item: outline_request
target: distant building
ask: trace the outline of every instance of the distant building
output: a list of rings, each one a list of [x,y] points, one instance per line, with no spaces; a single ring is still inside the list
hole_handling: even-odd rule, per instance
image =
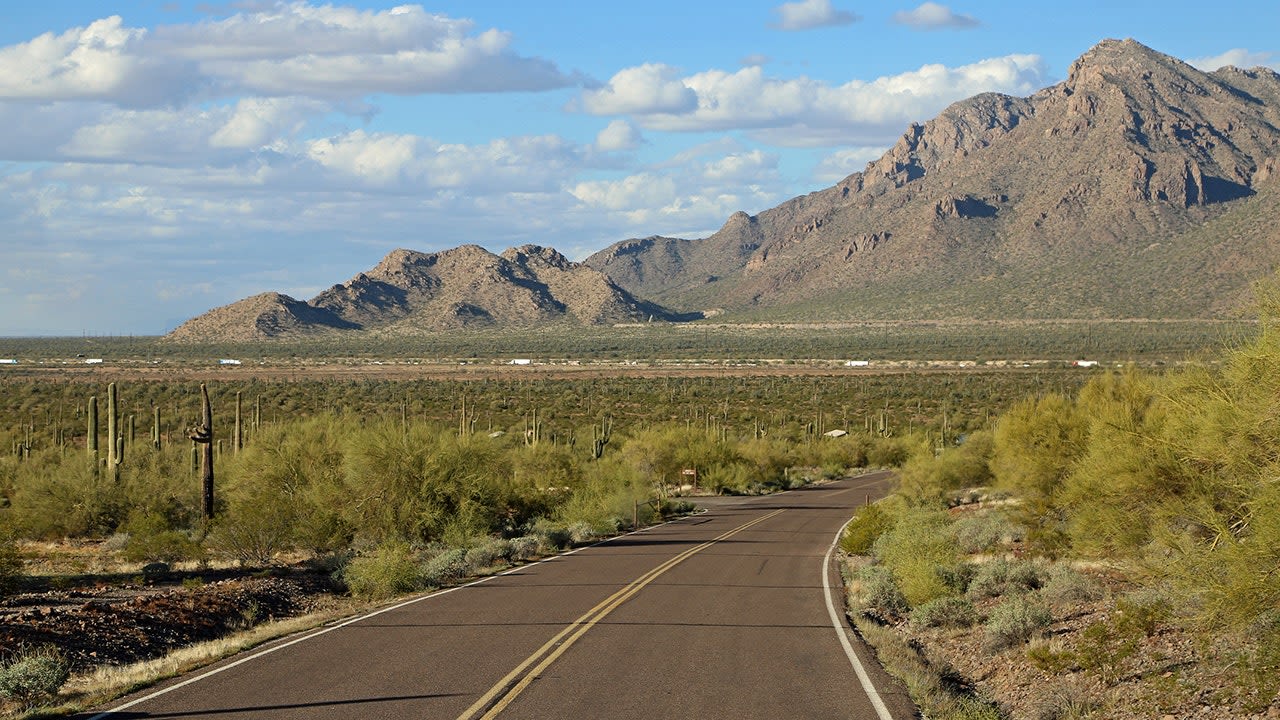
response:
[[[845,363],[845,367],[865,367],[869,366],[869,361],[865,360],[850,360]]]
[[[15,359],[0,359],[0,365],[15,365],[19,362]]]
[[[243,361],[236,359],[219,359],[218,362],[219,365],[241,365]]]
[[[509,365],[531,365],[531,359],[513,359],[509,361]]]
[[[85,364],[99,364],[103,363],[103,358],[89,358],[84,360]]]
[[[1098,365],[1098,361],[1088,360],[1078,360],[1073,362],[1073,366],[1085,368],[1092,367]]]

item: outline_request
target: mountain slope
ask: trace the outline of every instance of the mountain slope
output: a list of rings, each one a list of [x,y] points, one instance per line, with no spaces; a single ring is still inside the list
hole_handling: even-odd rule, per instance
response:
[[[275,293],[266,293],[210,311],[183,324],[167,337],[174,340],[243,340],[323,334],[339,331],[374,331],[397,334],[410,334],[489,326],[529,326],[566,321],[593,324],[673,319],[669,312],[654,304],[637,300],[600,272],[568,260],[554,250],[531,245],[509,250],[500,257],[472,244],[436,253],[424,253],[402,249],[389,253],[378,265],[346,282],[332,286],[306,303]]]
[[[1280,146],[1280,76],[1268,70],[1227,68],[1208,74],[1131,40],[1102,42],[1072,64],[1067,81],[1024,99],[988,93],[954,104],[932,121],[910,127],[886,155],[833,187],[791,200],[753,217],[739,212],[708,239],[625,241],[592,256],[585,263],[608,274],[630,292],[685,311],[720,307],[743,314],[795,319],[973,317],[1203,317],[1230,313],[1247,293],[1248,281],[1271,272],[1280,254],[1276,236],[1276,161]],[[1223,248],[1218,227],[1257,226]]]

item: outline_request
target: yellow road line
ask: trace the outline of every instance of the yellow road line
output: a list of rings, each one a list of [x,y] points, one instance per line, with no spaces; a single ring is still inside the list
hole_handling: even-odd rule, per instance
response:
[[[459,716],[458,720],[469,720],[488,707],[482,719],[494,718],[504,709],[548,667],[591,628],[610,613],[664,573],[698,552],[779,514],[784,510],[778,510],[748,522],[699,545],[689,548],[644,574],[596,605],[559,632],[499,681]]]

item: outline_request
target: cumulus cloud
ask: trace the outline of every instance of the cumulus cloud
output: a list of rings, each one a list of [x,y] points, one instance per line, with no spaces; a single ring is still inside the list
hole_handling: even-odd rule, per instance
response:
[[[618,119],[613,121],[597,135],[595,145],[596,149],[602,152],[629,151],[637,148],[640,144],[642,139],[640,133],[632,124],[625,120]]]
[[[955,13],[947,6],[932,2],[926,2],[911,11],[900,11],[893,14],[893,22],[919,30],[956,29],[965,29],[977,27],[982,23],[972,16]]]
[[[1259,66],[1269,67],[1275,69],[1280,69],[1280,61],[1274,61],[1272,52],[1254,52],[1241,48],[1236,48],[1215,56],[1191,59],[1187,62],[1195,67],[1204,71],[1212,71],[1227,66],[1233,66],[1246,69]]]
[[[775,21],[770,25],[776,29],[787,31],[799,31],[825,27],[831,27],[847,25],[860,21],[861,17],[853,12],[835,9],[830,0],[799,0],[795,2],[786,2],[774,9]]]
[[[838,150],[822,159],[813,171],[813,178],[816,183],[827,185],[835,183],[856,172],[864,170],[867,164],[880,158],[890,148],[886,146],[876,146],[874,147],[857,147]]]
[[[596,114],[630,113],[642,127],[654,130],[687,132],[750,129],[769,142],[788,146],[870,144],[892,141],[908,122],[930,117],[952,102],[988,90],[1025,96],[1046,85],[1047,68],[1037,55],[1011,55],[953,68],[933,63],[917,70],[870,81],[856,80],[837,86],[805,77],[781,79],[766,76],[763,67],[746,67],[733,72],[711,70],[680,78],[664,66],[659,73],[649,66],[620,71],[605,89],[616,88],[604,96],[586,94],[582,107]],[[654,88],[669,88],[673,97],[679,90],[681,103],[667,103]],[[661,82],[634,83],[636,76],[661,78]],[[645,91],[617,92],[616,87],[639,87]]]
[[[182,102],[192,97],[227,97],[239,95],[308,96],[333,100],[365,97],[371,93],[409,94],[548,90],[574,84],[581,79],[562,72],[551,61],[517,55],[511,48],[511,35],[494,29],[476,32],[473,22],[428,13],[418,6],[402,6],[379,12],[296,2],[194,24],[165,26],[152,30],[125,27],[118,15],[55,35],[50,32],[30,41],[0,49],[0,100],[54,101],[63,100],[100,100],[128,107],[154,107]]]
[[[785,195],[776,155],[744,147],[730,140],[721,140],[692,148],[636,173],[615,179],[583,181],[572,186],[568,191],[586,208],[604,212],[637,233],[658,233],[688,236],[711,233],[731,214],[738,210],[757,212],[779,202]]]
[[[583,109],[595,115],[670,113],[685,113],[696,109],[699,101],[697,93],[680,79],[678,70],[668,65],[647,63],[643,65],[622,70],[617,73],[601,88],[584,91],[581,101]]]

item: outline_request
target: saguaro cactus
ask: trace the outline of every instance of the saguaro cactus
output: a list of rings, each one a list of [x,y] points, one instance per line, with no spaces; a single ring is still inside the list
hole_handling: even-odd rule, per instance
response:
[[[206,385],[202,383],[200,387],[202,406],[201,424],[188,430],[188,437],[202,449],[201,475],[202,479],[202,507],[203,515],[206,520],[212,520],[214,516],[214,501],[213,434],[212,414]]]
[[[107,465],[109,473],[114,481],[120,481],[121,448],[119,441],[120,434],[118,410],[117,385],[113,382],[108,384],[107,415]]]
[[[241,392],[237,390],[235,398],[234,431],[232,448],[233,454],[238,454],[243,445],[243,431],[241,410],[242,404]]]
[[[94,468],[96,473],[98,465],[99,449],[98,442],[98,421],[97,400],[96,396],[91,396],[88,401],[87,416],[87,425],[86,448],[87,452],[92,460]]]

